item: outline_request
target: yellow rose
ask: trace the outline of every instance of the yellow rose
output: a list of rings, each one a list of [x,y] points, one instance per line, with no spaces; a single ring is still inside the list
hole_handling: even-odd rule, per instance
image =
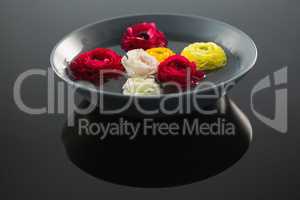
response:
[[[198,70],[212,70],[224,67],[225,66],[227,62],[227,58],[225,53],[223,49],[218,45],[212,42],[196,42],[185,47],[181,53],[181,55],[185,57],[191,61],[195,62]]]
[[[162,47],[157,47],[159,48],[153,48],[146,50],[146,52],[154,57],[160,62],[164,61],[164,60],[173,55],[175,55],[175,54],[171,49]]]

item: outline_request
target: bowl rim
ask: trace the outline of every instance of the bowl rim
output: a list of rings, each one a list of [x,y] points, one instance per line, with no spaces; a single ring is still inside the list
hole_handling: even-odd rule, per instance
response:
[[[136,14],[122,15],[119,16],[107,18],[90,23],[82,26],[74,30],[67,34],[61,39],[58,41],[52,50],[50,56],[50,64],[52,69],[56,75],[68,84],[80,89],[88,90],[89,92],[93,92],[105,95],[108,95],[125,98],[129,98],[154,99],[165,97],[177,97],[190,94],[194,94],[199,92],[203,92],[217,88],[218,88],[222,85],[225,85],[239,79],[249,72],[253,67],[257,61],[258,53],[255,43],[251,37],[247,34],[238,28],[231,25],[225,22],[211,18],[198,15],[187,14],[167,13],[140,13]],[[55,66],[54,61],[55,52],[60,44],[67,38],[71,35],[94,25],[105,22],[119,19],[123,18],[142,17],[146,16],[165,16],[184,17],[205,20],[220,24],[221,25],[226,26],[235,31],[241,35],[249,40],[250,44],[254,50],[254,58],[249,65],[245,66],[245,69],[238,72],[238,74],[225,81],[216,84],[212,87],[206,88],[199,90],[194,89],[182,92],[166,94],[152,95],[147,96],[139,95],[129,95],[107,91],[102,90],[98,90],[94,88],[87,87],[84,85],[70,79],[65,76],[59,72]]]

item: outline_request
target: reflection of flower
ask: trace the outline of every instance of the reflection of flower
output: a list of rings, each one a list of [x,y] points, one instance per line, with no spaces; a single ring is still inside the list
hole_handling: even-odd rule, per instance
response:
[[[191,62],[186,58],[182,56],[178,55],[175,55],[168,58],[159,65],[158,68],[157,79],[161,82],[174,82],[179,83],[181,87],[185,87],[189,85],[191,86],[195,86],[196,85],[198,81],[202,80],[205,76],[205,75],[203,71],[197,71],[196,69],[196,65],[192,62]]]
[[[143,76],[147,76],[156,73],[158,64],[159,64],[157,60],[152,56],[142,49],[133,49],[135,50],[128,51],[126,55],[123,57],[121,61],[127,72],[128,76],[132,77]]]
[[[158,30],[155,23],[151,22],[152,23],[142,22],[144,23],[139,23],[128,27],[123,35],[121,42],[121,46],[123,50],[128,51],[134,49],[140,49],[138,48],[147,49],[157,47],[163,47],[167,46],[167,41],[165,37],[164,33]]]
[[[158,95],[160,94],[160,90],[159,85],[155,82],[154,78],[148,78],[136,77],[134,78],[129,78],[123,86],[123,94],[130,95],[145,95],[143,96],[150,95]]]
[[[202,70],[211,70],[223,67],[226,65],[227,59],[226,55],[224,51],[221,47],[216,44],[212,42],[206,42],[208,43],[202,42],[198,42],[190,45],[184,48],[181,54],[187,58],[191,61],[195,62],[197,66],[197,69]]]
[[[100,77],[100,73],[102,70],[104,78],[109,78],[114,77],[120,75],[120,72],[125,71],[121,63],[121,57],[115,52],[109,49],[103,48],[97,48],[93,50],[88,52],[86,52],[81,54],[73,60],[70,64],[69,69],[74,79],[79,80],[84,80],[92,82],[98,85]]]
[[[175,55],[175,54],[171,49],[162,47],[158,47],[156,48],[152,48],[147,50],[147,53],[153,56],[160,62],[164,61],[167,58],[173,55]]]

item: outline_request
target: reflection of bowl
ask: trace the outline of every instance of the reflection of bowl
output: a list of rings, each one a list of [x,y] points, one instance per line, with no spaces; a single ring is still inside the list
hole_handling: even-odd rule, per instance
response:
[[[228,24],[204,17],[166,14],[151,14],[149,15],[137,15],[113,18],[94,23],[83,27],[71,33],[65,37],[57,44],[52,53],[50,59],[52,67],[56,74],[66,82],[71,85],[77,87],[78,91],[85,96],[89,93],[93,93],[99,95],[103,95],[104,104],[107,108],[114,109],[121,107],[127,103],[130,96],[120,94],[121,86],[109,86],[109,88],[97,89],[88,85],[76,82],[70,79],[66,72],[67,65],[66,61],[70,61],[80,53],[90,50],[96,47],[105,47],[114,49],[122,55],[124,54],[119,46],[122,34],[126,27],[133,24],[145,21],[153,21],[166,35],[169,41],[169,47],[178,53],[189,43],[199,41],[210,41],[218,43],[226,50],[228,57],[228,63],[225,68],[208,74],[206,80],[211,82],[214,86],[210,85],[201,87],[201,89],[187,91],[182,93],[166,94],[158,96],[138,96],[134,98],[139,100],[139,105],[146,109],[158,108],[162,98],[168,97],[168,103],[171,107],[167,109],[178,106],[179,98],[190,99],[190,95],[212,93],[215,88],[219,89],[223,86],[234,84],[251,69],[255,63],[257,55],[256,47],[253,41],[244,33],[238,29]],[[211,103],[212,99],[201,99],[197,97],[198,106],[205,106]],[[188,100],[183,102],[183,106],[188,103],[192,103]],[[130,112],[134,111],[134,106],[130,106]],[[219,95],[219,98],[227,92],[226,90]],[[195,109],[192,104],[191,109]]]
[[[145,121],[142,119],[136,119],[119,115],[107,116],[101,115],[96,111],[87,115],[75,114],[75,126],[71,127],[65,126],[62,135],[62,139],[69,159],[78,167],[87,173],[97,178],[118,184],[142,187],[166,187],[182,185],[203,180],[216,175],[220,173],[236,163],[246,152],[252,139],[252,128],[250,122],[240,109],[230,100],[226,98],[221,98],[215,107],[219,110],[225,111],[226,114],[219,114],[207,116],[200,115],[196,113],[179,118],[175,116],[166,118],[156,119],[152,122],[169,125],[175,123],[180,127],[177,136],[169,130],[162,135],[153,128],[149,130],[142,125],[135,137],[130,140],[123,123],[119,121],[121,119],[137,127],[137,125]],[[96,124],[106,127],[114,123],[119,125],[121,129],[113,135],[108,134],[101,140],[104,133],[90,130],[85,131],[80,128],[80,120],[88,120],[90,124]],[[207,124],[215,127],[212,131],[206,133],[196,128],[187,135],[183,134],[185,120],[191,124],[195,122],[201,124]],[[233,134],[227,135],[217,135],[216,123],[218,124],[223,120],[224,130],[218,133],[226,133],[225,129],[229,123],[235,127]],[[79,107],[86,107],[89,102],[83,101]]]

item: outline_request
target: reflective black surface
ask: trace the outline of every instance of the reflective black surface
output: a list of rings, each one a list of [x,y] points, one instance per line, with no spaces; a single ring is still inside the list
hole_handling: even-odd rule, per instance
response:
[[[0,71],[1,83],[0,118],[1,122],[0,141],[0,200],[31,199],[35,200],[48,199],[158,199],[218,199],[242,200],[265,199],[280,200],[285,199],[298,200],[300,196],[299,186],[300,182],[300,165],[299,154],[300,150],[299,117],[299,85],[300,64],[299,36],[300,28],[299,0],[222,0],[183,0],[164,1],[110,0],[84,0],[51,0],[29,0],[25,1],[11,0],[2,0],[0,4]],[[58,114],[55,106],[56,114],[29,115],[21,111],[13,101],[13,86],[16,79],[21,73],[32,68],[45,69],[49,68],[49,56],[53,47],[62,36],[83,25],[105,18],[128,14],[142,13],[167,12],[202,15],[224,21],[239,28],[251,36],[257,45],[259,54],[257,63],[251,72],[230,92],[229,96],[250,120],[253,128],[253,139],[247,151],[238,162],[214,176],[182,186],[167,188],[142,188],[130,187],[103,180],[105,172],[101,173],[102,177],[98,178],[82,170],[71,162],[65,148],[62,130],[68,117],[68,113]],[[257,119],[250,108],[250,93],[255,84],[266,76],[287,65],[288,67],[288,84],[278,88],[288,87],[288,133],[282,134]],[[24,82],[22,89],[22,98],[26,104],[36,108],[47,105],[47,82],[44,76],[33,76]],[[274,100],[276,85],[257,93],[254,103],[257,110],[268,117],[274,117]]]
[[[121,126],[126,122],[131,123],[135,126],[145,123],[144,119],[136,119],[120,116],[107,116],[98,114],[97,109],[92,113],[88,115],[81,115],[77,114],[75,117],[75,126],[70,127],[66,124],[63,130],[62,138],[68,155],[70,159],[73,163],[84,171],[98,178],[111,182],[125,185],[141,187],[165,187],[176,186],[206,179],[219,173],[232,165],[239,160],[248,148],[252,135],[252,128],[250,123],[246,117],[235,104],[226,98],[222,98],[215,106],[219,109],[219,113],[214,115],[203,115],[196,113],[190,115],[180,116],[171,116],[166,119],[158,119],[151,121],[151,126],[154,124],[160,125],[164,122],[169,128],[172,123],[177,123],[180,127],[178,133],[181,134],[175,135],[168,131],[163,134],[154,128],[143,127],[138,131],[137,135],[130,140],[126,134],[126,128]],[[98,132],[95,127],[92,129],[83,129],[85,123],[79,120],[88,120],[90,124],[98,124],[106,127],[115,122],[123,128],[117,134],[125,133],[123,136],[109,135],[101,138],[104,134],[104,129]],[[215,124],[211,132],[194,127],[193,131],[182,134],[187,126],[185,122],[190,124],[191,130],[195,122],[200,125],[205,123],[211,126]],[[82,102],[81,107],[87,104],[86,102]],[[220,111],[226,110],[225,114],[221,114]],[[228,129],[226,133],[225,128]]]

